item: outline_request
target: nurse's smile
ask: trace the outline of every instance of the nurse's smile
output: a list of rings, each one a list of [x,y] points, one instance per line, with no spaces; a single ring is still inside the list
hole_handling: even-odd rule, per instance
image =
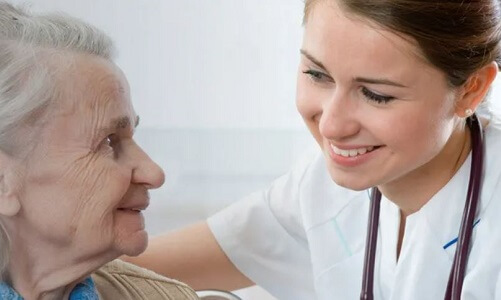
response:
[[[383,146],[377,146],[373,145],[369,146],[353,145],[337,145],[329,141],[329,147],[325,147],[329,150],[329,155],[334,162],[335,163],[341,166],[348,167],[355,167],[361,165],[377,156],[377,154]]]

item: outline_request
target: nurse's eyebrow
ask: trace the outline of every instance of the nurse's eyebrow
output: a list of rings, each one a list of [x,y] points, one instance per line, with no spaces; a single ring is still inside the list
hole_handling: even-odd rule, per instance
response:
[[[408,87],[404,85],[387,79],[381,79],[369,78],[357,77],[354,81],[361,83],[374,84],[389,85],[399,87],[406,88]],[[321,68],[325,70],[327,70],[323,64],[304,49],[301,49],[300,52],[303,55],[309,60]]]
[[[389,85],[399,87],[407,88],[407,86],[401,84],[387,79],[380,79],[364,78],[358,77],[354,79],[356,80],[354,81],[361,83],[374,84]]]
[[[318,60],[315,58],[309,53],[306,50],[302,49],[301,48],[300,53],[303,55],[309,60],[315,64],[319,67],[325,70],[327,70],[323,64]]]

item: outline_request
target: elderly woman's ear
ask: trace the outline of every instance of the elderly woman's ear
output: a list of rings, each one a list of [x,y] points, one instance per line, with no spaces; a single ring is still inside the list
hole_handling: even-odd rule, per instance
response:
[[[16,167],[18,164],[15,159],[7,154],[0,150],[0,215],[10,217],[16,215],[19,211],[21,207],[19,196],[20,177]]]

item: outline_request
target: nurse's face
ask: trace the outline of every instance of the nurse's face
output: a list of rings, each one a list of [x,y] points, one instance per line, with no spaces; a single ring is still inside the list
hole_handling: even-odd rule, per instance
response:
[[[437,158],[461,123],[460,118],[455,113],[455,93],[448,85],[444,74],[424,61],[419,55],[419,49],[408,40],[357,17],[348,14],[335,5],[335,1],[322,1],[314,7],[306,25],[298,76],[297,106],[309,129],[323,150],[332,179],[341,186],[356,190],[389,183],[417,175],[426,175],[439,164]]]

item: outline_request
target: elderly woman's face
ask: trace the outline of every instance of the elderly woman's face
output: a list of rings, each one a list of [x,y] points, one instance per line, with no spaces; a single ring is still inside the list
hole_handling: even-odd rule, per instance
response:
[[[75,64],[64,76],[63,82],[64,88],[55,104],[56,108],[41,136],[39,144],[29,158],[25,179],[22,185],[21,209],[20,216],[23,227],[39,239],[38,243],[49,243],[55,246],[68,246],[84,255],[103,253],[136,255],[143,252],[148,242],[141,211],[149,204],[148,189],[162,186],[164,179],[163,172],[142,150],[132,138],[138,120],[130,101],[128,84],[119,69],[112,64],[96,58],[83,56],[77,58]]]

